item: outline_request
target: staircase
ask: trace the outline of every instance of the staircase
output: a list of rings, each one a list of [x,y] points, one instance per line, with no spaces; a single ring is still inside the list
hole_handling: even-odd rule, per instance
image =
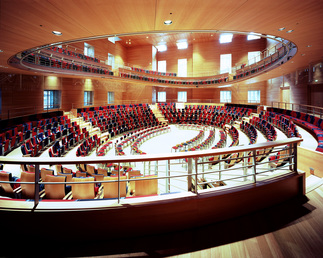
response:
[[[84,121],[84,118],[82,117],[75,117],[72,112],[64,112],[64,115],[67,115],[71,122],[77,122],[77,124],[81,127],[79,128],[83,128],[85,127],[88,132],[90,137],[96,134],[99,138],[101,136],[101,132],[99,128],[100,127],[93,127],[91,123],[89,122]]]
[[[155,116],[161,124],[168,124],[168,121],[162,113],[158,108],[157,104],[152,105],[154,104],[150,105],[150,108],[153,112]]]

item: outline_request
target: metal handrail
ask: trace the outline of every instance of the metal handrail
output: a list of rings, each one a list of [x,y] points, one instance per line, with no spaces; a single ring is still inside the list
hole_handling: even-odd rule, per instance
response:
[[[104,157],[93,157],[65,158],[44,158],[40,159],[35,157],[14,158],[6,157],[0,157],[0,163],[7,164],[31,164],[35,165],[35,182],[18,182],[21,184],[35,184],[34,204],[37,206],[39,202],[39,185],[52,184],[58,184],[53,182],[40,182],[39,177],[40,165],[50,165],[59,164],[63,165],[70,164],[77,164],[114,163],[118,163],[118,172],[119,176],[114,181],[109,181],[101,180],[103,181],[80,182],[58,182],[61,184],[99,183],[110,182],[118,182],[118,204],[120,201],[120,182],[128,181],[168,179],[182,177],[194,178],[197,179],[198,175],[203,175],[205,172],[199,172],[198,169],[199,162],[197,162],[198,158],[203,157],[215,156],[235,153],[238,152],[248,152],[253,151],[256,158],[256,149],[265,149],[279,146],[290,145],[293,150],[292,155],[294,162],[290,164],[288,164],[291,171],[297,173],[297,144],[303,139],[295,138],[286,139],[274,142],[268,142],[245,146],[241,146],[219,149],[215,149],[209,150],[168,154],[155,154],[135,156],[117,156],[112,158]],[[159,176],[151,178],[139,178],[123,180],[120,179],[120,163],[127,163],[164,160],[185,159],[183,158],[188,158],[188,169],[187,174],[181,175],[173,175]],[[258,164],[255,162],[249,166],[253,167],[254,174],[244,175],[240,178],[253,176],[255,183],[257,173],[256,168]],[[192,163],[195,159],[195,171],[194,173]],[[198,194],[198,190],[195,186],[195,190],[191,189],[194,193]],[[17,183],[15,182],[1,181],[1,183]],[[222,169],[219,173],[223,172],[230,169]],[[263,154],[259,154],[261,157]],[[196,185],[198,184],[196,179]]]
[[[272,107],[276,108],[275,107],[284,109],[288,109],[293,111],[304,112],[308,114],[317,115],[321,118],[323,118],[323,107],[321,107],[310,105],[301,104],[284,102],[272,102]]]

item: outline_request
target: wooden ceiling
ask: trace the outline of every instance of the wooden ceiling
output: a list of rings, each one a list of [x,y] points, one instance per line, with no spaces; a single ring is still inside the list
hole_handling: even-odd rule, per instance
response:
[[[199,40],[207,40],[211,37],[210,33],[195,35],[190,33],[164,34],[157,37],[158,32],[173,31],[210,30],[252,32],[279,36],[293,41],[298,46],[298,52],[291,62],[282,65],[280,70],[276,69],[268,73],[264,78],[273,78],[293,71],[323,59],[323,21],[322,17],[323,9],[323,0],[287,0],[283,1],[277,0],[167,0],[70,0],[1,0],[0,7],[0,72],[27,73],[7,65],[7,60],[13,55],[23,50],[38,46],[56,42],[61,42],[93,36],[138,33],[157,33],[155,38],[146,38],[146,35],[132,37],[133,44],[155,44],[162,37],[173,43],[184,37]],[[64,34],[59,37],[52,34],[53,29],[60,31]],[[165,20],[173,20],[172,24],[168,26],[163,24]],[[282,32],[277,30],[282,27],[286,27]],[[292,33],[286,32],[293,29]]]

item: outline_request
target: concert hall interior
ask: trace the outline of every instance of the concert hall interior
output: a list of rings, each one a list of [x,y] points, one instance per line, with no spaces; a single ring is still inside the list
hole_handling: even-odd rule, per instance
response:
[[[277,0],[79,0],[0,0],[0,182],[1,256],[65,257],[73,256],[142,257],[323,257],[323,171],[322,167],[323,149],[323,1]]]

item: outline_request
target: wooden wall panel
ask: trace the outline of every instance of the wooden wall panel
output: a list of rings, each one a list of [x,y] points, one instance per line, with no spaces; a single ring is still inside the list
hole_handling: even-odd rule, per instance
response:
[[[130,83],[125,86],[125,90],[122,97],[122,100],[124,104],[135,103],[151,103],[152,101],[152,89],[153,87],[149,85],[137,84]]]
[[[166,66],[167,72],[178,73],[178,59],[187,59],[187,75],[189,76],[193,76],[193,45],[189,45],[187,49],[184,49],[178,50],[177,47],[171,47],[166,50],[168,51],[162,52],[157,52],[157,62],[159,61],[166,60]]]
[[[151,70],[152,68],[152,46],[150,45],[145,45],[143,46],[133,47],[129,47],[126,49],[127,57],[127,65],[135,67],[139,67],[139,68]]]
[[[231,43],[220,44],[218,40],[214,41],[206,42],[200,42],[194,43],[193,48],[193,70],[194,76],[201,76],[215,74],[220,74],[220,54],[232,54],[232,66],[240,65],[248,62],[248,52],[255,51],[263,51],[266,47],[266,39],[262,38],[261,39],[248,41],[247,36],[243,35],[234,35],[233,40]]]
[[[16,116],[22,116],[26,114],[33,114],[38,113],[43,111],[36,109],[43,105],[43,84],[42,77],[38,76],[18,74],[12,74],[4,73],[0,75],[1,88],[2,100],[1,115],[1,119],[7,119]]]
[[[105,40],[96,40],[88,41],[87,43],[94,47],[95,56],[102,62],[103,61],[107,63],[108,57],[108,53],[109,53],[115,56],[115,64],[125,65],[127,55],[126,50],[126,48],[122,46],[118,41],[114,44],[107,39]],[[77,43],[69,44],[67,49],[71,49],[71,51],[78,51],[78,52],[83,54],[84,52],[84,44],[83,42],[79,42]],[[75,46],[76,50],[73,49]],[[67,46],[62,46],[65,47]]]

